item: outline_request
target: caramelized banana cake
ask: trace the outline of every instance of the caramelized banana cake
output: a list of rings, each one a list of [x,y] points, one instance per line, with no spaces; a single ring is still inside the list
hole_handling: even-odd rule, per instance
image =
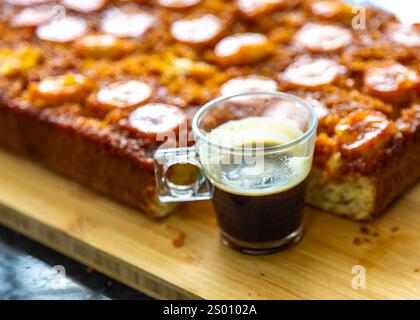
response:
[[[0,145],[31,158],[96,190],[137,208],[153,217],[163,217],[173,208],[157,201],[153,170],[153,154],[160,143],[156,137],[188,124],[198,107],[218,95],[247,91],[276,90],[298,95],[314,105],[320,116],[313,171],[308,190],[308,201],[317,207],[356,219],[367,219],[380,212],[420,176],[420,26],[404,25],[391,15],[376,9],[366,8],[366,29],[352,28],[353,12],[349,5],[333,0],[149,0],[126,1],[96,0],[1,0],[0,5]]]

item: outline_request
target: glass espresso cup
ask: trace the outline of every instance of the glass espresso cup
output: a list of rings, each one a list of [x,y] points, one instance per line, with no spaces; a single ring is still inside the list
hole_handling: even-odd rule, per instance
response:
[[[157,186],[160,202],[173,202],[212,199],[220,228],[222,242],[239,251],[250,254],[265,254],[277,251],[292,243],[296,242],[302,237],[302,221],[306,184],[312,163],[317,123],[316,111],[305,101],[295,96],[277,92],[255,92],[220,97],[204,105],[196,114],[192,122],[192,130],[195,140],[195,146],[186,148],[160,149],[155,153],[155,166]]]

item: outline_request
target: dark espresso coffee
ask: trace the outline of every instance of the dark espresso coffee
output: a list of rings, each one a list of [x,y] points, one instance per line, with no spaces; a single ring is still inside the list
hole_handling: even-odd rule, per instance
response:
[[[237,241],[251,243],[255,248],[259,248],[258,244],[273,243],[282,239],[286,238],[291,234],[299,230],[302,224],[302,220],[305,195],[306,180],[288,190],[273,194],[256,196],[238,195],[215,187],[213,203],[218,217],[218,221],[226,239],[230,245],[236,246]]]
[[[311,167],[312,156],[297,156],[305,146],[298,146],[280,150],[278,147],[298,138],[303,134],[298,125],[292,121],[264,118],[259,117],[230,121],[214,129],[209,136],[211,141],[224,142],[236,148],[235,151],[223,150],[217,150],[211,147],[200,149],[202,155],[208,152],[208,156],[201,157],[210,161],[203,163],[206,174],[214,186],[213,201],[224,242],[232,247],[241,251],[256,254],[263,254],[276,251],[281,247],[299,240],[302,232],[302,219],[307,177]],[[252,148],[252,152],[244,152],[248,148]]]

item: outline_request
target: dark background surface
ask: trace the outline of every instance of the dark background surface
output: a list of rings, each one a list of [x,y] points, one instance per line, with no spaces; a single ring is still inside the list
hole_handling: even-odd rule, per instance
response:
[[[64,300],[75,299],[79,300],[134,299],[150,299],[150,298],[111,279],[94,271],[90,268],[78,263],[4,227],[0,226],[0,299],[36,299],[49,300],[53,299]]]

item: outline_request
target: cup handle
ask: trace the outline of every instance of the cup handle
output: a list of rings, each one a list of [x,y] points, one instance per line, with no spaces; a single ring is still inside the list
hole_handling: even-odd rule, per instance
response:
[[[207,200],[213,198],[213,186],[205,175],[194,146],[192,147],[162,149],[158,149],[155,153],[154,158],[154,162],[156,185],[159,200],[162,202],[181,202],[203,200]]]

